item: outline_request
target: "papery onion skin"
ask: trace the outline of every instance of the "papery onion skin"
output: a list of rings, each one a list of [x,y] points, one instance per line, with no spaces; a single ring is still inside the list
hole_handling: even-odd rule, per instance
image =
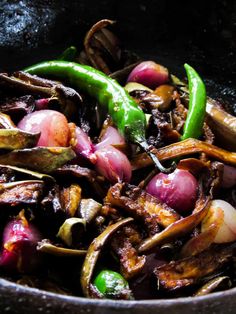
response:
[[[193,209],[196,199],[197,199],[198,183],[196,179],[189,171],[180,169],[176,169],[172,174],[166,174],[160,173],[153,177],[146,187],[146,191],[150,194],[156,197],[180,213],[184,213],[189,211]]]
[[[121,135],[120,134],[116,128],[112,126],[108,126],[101,138],[101,141],[97,144],[96,145],[96,150],[99,149],[100,149],[108,145],[121,145],[125,144],[125,140],[123,136]]]
[[[40,238],[39,232],[30,224],[24,219],[14,219],[6,225],[3,234],[3,249],[0,256],[0,266],[10,271],[23,273],[24,272],[28,273],[32,271],[38,263],[38,259],[36,247],[38,242]]]
[[[115,183],[119,181],[129,182],[131,178],[132,171],[131,169],[131,165],[128,159],[125,154],[122,153],[122,152],[110,145],[108,145],[104,147],[95,151],[96,159],[96,170],[102,175],[110,181],[110,182]]]
[[[161,65],[158,64],[152,61],[145,61],[143,62],[142,62],[133,69],[130,74],[127,80],[127,82],[137,82],[146,86],[152,89],[154,89],[160,85],[163,84],[167,83],[169,79],[169,74],[167,69]]]
[[[223,211],[224,218],[223,219],[222,224],[220,227],[214,240],[214,243],[226,243],[231,242],[236,240],[236,210],[232,205],[225,201],[223,200],[217,199],[212,201],[207,215],[202,222],[201,227],[201,231],[203,232],[208,229],[213,222],[214,224],[214,220],[219,218],[218,217],[218,211]]]
[[[68,125],[66,117],[61,113],[57,111],[51,110],[41,110],[33,112],[27,115],[19,122],[17,126],[18,128],[28,132],[36,133],[40,132],[41,134],[37,146],[56,147],[64,147],[68,146],[69,142],[70,131]]]

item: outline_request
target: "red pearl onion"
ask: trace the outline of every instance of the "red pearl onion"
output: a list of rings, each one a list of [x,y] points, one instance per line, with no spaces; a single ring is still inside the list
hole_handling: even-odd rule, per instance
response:
[[[156,197],[169,206],[179,212],[183,213],[192,209],[193,209],[197,196],[198,183],[195,177],[191,173],[186,170],[176,169],[172,174],[166,174],[160,173],[153,177],[153,178],[146,187],[146,191]]]
[[[137,82],[142,84],[152,89],[154,89],[158,86],[167,83],[169,79],[169,74],[167,69],[161,65],[158,64],[152,61],[144,61],[135,67],[131,72],[127,80],[127,82]]]

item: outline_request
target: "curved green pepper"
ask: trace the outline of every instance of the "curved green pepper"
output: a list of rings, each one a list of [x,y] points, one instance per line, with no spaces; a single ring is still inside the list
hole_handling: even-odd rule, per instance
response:
[[[122,275],[116,272],[109,270],[102,270],[96,277],[95,276],[94,285],[102,295],[108,298],[115,298],[119,297],[122,293],[126,292],[129,294],[128,298],[130,298],[130,292],[128,283],[122,276]]]
[[[202,132],[203,125],[205,117],[206,107],[206,89],[204,84],[202,80],[196,71],[189,65],[185,64],[184,66],[187,74],[189,87],[189,109],[186,121],[185,120],[184,131],[181,140],[184,140],[188,138],[199,138]]]
[[[119,85],[116,81],[110,78],[103,73],[89,66],[77,64],[77,63],[63,61],[57,60],[59,61],[50,61],[44,62],[28,67],[24,71],[31,74],[42,75],[50,75],[67,81],[81,91],[87,93],[91,96],[96,98],[101,106],[105,107],[106,110],[119,130],[129,141],[140,145],[150,156],[161,172],[168,173],[173,171],[173,167],[167,169],[162,166],[156,156],[151,151],[145,139],[146,120],[145,115],[125,89]]]

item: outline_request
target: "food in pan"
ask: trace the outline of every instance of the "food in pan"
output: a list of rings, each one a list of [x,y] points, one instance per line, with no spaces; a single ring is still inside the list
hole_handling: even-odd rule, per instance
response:
[[[235,190],[236,177],[235,128],[235,117],[226,111],[223,104],[207,97],[204,81],[192,66],[185,64],[187,80],[182,81],[170,73],[170,69],[151,60],[140,60],[137,56],[122,49],[116,37],[108,28],[113,21],[103,20],[93,26],[85,37],[83,50],[79,53],[75,47],[68,48],[59,58],[33,65],[12,74],[0,73],[0,136],[1,140],[0,165],[1,247],[0,264],[1,276],[25,285],[65,294],[91,298],[132,299],[152,299],[202,295],[235,286],[236,209]]]

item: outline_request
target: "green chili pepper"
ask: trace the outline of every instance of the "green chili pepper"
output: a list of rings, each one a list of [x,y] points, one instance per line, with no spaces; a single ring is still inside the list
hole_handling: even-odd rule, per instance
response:
[[[63,51],[63,52],[58,59],[58,60],[69,61],[74,61],[75,57],[77,53],[77,48],[73,46],[71,46],[69,47]]]
[[[97,99],[101,106],[105,107],[106,110],[121,133],[131,142],[138,144],[147,152],[161,172],[168,173],[174,170],[174,166],[167,169],[162,166],[155,154],[150,151],[150,148],[145,139],[146,120],[145,115],[125,89],[119,85],[116,81],[110,78],[103,73],[89,66],[77,64],[77,63],[62,61],[47,61],[29,67],[24,71],[31,74],[42,75],[50,75],[65,80],[69,81],[70,84],[82,91]]]
[[[197,138],[201,135],[204,121],[205,117],[206,107],[206,89],[204,84],[202,80],[196,71],[189,65],[185,64],[184,66],[187,74],[189,87],[189,108],[187,118],[185,122],[183,136],[182,134],[181,140],[184,140],[188,138]]]
[[[115,298],[119,297],[123,292],[127,293],[131,296],[128,283],[122,276],[122,275],[116,272],[109,270],[102,270],[96,277],[94,281],[94,285],[98,290],[101,294],[108,298]]]

